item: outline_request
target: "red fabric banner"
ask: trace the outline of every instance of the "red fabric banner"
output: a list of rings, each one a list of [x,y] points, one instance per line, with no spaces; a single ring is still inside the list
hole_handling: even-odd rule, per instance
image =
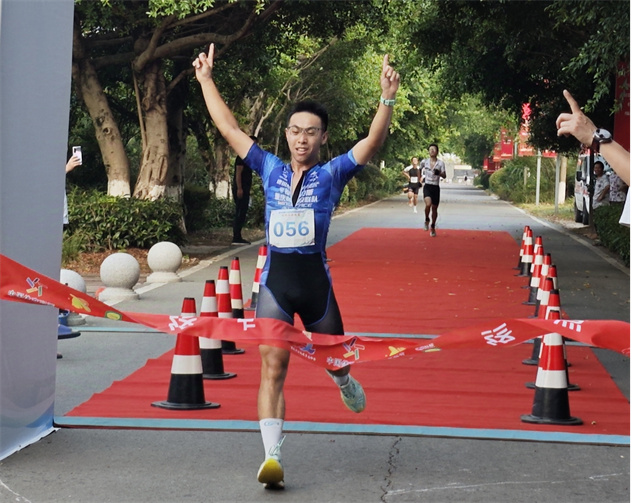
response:
[[[555,320],[527,319],[497,319],[447,331],[432,339],[415,339],[344,336],[311,333],[277,320],[269,319],[238,319],[207,317],[184,317],[172,315],[140,313],[120,311],[87,295],[40,274],[5,256],[0,254],[0,299],[51,306],[82,314],[141,324],[165,333],[238,341],[255,344],[265,344],[285,348],[301,358],[326,368],[335,369],[357,363],[402,357],[415,352],[426,352],[457,348],[493,349],[515,345],[548,333],[558,333],[567,338],[597,347],[613,350],[630,356],[630,323],[614,320]]]

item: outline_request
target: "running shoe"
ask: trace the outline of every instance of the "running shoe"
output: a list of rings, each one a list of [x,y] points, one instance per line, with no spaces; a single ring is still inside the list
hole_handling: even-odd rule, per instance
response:
[[[436,237],[436,233],[435,226],[432,226],[430,232],[430,236],[432,237]]]
[[[429,220],[425,221],[424,226],[424,230],[427,231],[429,230],[429,221],[427,221]]]
[[[415,205],[413,208],[413,212],[416,213],[417,213],[417,208]]]
[[[360,383],[351,376],[349,376],[349,380],[346,384],[339,387],[343,403],[353,412],[358,413],[362,412],[365,408],[366,404],[366,397],[363,389]]]
[[[280,441],[269,450],[269,455],[260,466],[257,476],[258,481],[263,484],[265,489],[270,490],[280,490],[284,489],[284,472],[282,464],[280,450],[285,437],[283,436]]]

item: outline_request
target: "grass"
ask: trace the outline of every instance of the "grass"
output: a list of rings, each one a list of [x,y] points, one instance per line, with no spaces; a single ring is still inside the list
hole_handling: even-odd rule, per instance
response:
[[[537,205],[534,203],[524,203],[515,205],[531,215],[554,222],[566,221],[570,222],[574,222],[574,215],[573,198],[569,198],[562,204],[558,206],[557,211],[554,203],[541,203]]]

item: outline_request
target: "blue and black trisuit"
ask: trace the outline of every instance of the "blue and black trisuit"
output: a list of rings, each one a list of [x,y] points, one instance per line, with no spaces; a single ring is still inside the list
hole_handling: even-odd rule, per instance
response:
[[[339,335],[344,335],[342,319],[333,291],[331,277],[326,262],[326,243],[332,214],[347,183],[363,166],[357,164],[351,151],[339,156],[324,164],[318,164],[305,172],[297,187],[292,187],[293,171],[290,164],[286,164],[276,156],[261,149],[255,142],[243,161],[262,178],[266,202],[265,221],[268,249],[266,261],[261,274],[256,313],[256,318],[273,318],[293,324],[294,314],[298,314],[306,329],[312,332]]]

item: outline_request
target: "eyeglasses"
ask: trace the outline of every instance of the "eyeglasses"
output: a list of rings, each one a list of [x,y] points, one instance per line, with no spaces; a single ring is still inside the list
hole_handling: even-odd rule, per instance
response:
[[[323,129],[319,127],[311,127],[303,128],[293,125],[295,126],[290,126],[284,129],[288,132],[293,136],[296,137],[303,133],[309,137],[314,137],[320,133]]]

